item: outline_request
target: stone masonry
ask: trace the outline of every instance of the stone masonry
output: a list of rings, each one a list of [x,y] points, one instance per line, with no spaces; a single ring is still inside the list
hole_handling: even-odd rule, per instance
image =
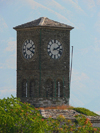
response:
[[[54,21],[43,17],[28,23],[15,27],[14,28],[17,32],[17,97],[21,99],[22,102],[28,102],[35,106],[35,107],[48,106],[53,106],[60,105],[65,104],[63,105],[69,104],[70,93],[69,82],[70,61],[70,30],[74,28],[73,27],[57,22]],[[63,50],[61,57],[58,59],[52,59],[48,54],[47,48],[48,44],[51,40],[57,40],[62,44]],[[35,46],[35,51],[34,56],[30,59],[25,59],[23,55],[23,46],[24,42],[29,39],[34,42]],[[61,97],[58,97],[58,81],[60,84],[60,90],[62,94]],[[23,81],[25,82],[24,89],[25,87],[24,93],[26,93],[25,96],[22,95],[23,91],[23,86],[22,88]],[[30,91],[30,87],[31,85],[33,90]],[[49,90],[51,91],[48,91],[48,85],[49,86]]]

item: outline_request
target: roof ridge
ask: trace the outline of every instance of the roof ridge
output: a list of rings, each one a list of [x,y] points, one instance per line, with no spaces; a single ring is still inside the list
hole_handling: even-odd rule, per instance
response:
[[[69,30],[73,30],[71,29],[75,28],[71,26],[66,24],[55,21],[50,19],[46,17],[41,17],[33,21],[25,23],[26,24],[17,25],[19,26],[14,27],[15,31],[17,29],[27,28],[36,27],[53,27],[64,28]]]
[[[43,25],[44,21],[45,21],[46,17],[42,17],[40,23],[37,25]]]

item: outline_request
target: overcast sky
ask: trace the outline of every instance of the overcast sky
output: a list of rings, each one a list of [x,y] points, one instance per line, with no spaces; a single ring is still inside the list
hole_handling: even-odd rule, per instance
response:
[[[75,28],[71,31],[70,42],[70,47],[72,46],[74,47],[73,62],[72,78],[70,96],[70,105],[77,107],[84,107],[96,112],[100,113],[100,0],[0,0],[0,99],[8,97],[12,96],[10,95],[16,96],[16,31],[12,28],[14,27],[21,24],[32,21],[39,18],[40,17],[47,17],[53,20],[73,26]]]

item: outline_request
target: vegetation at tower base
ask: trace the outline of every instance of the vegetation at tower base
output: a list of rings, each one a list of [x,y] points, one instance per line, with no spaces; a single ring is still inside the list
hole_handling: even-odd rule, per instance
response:
[[[54,120],[54,119],[51,118],[45,119],[40,115],[39,111],[29,104],[28,103],[24,103],[20,102],[20,99],[16,99],[18,98],[14,97],[11,95],[11,98],[8,97],[7,99],[0,99],[0,133],[69,133],[71,132],[76,133],[80,133],[80,132],[84,133],[88,132],[89,133],[98,133],[100,132],[100,128],[96,128],[92,127],[92,124],[88,118],[87,118],[83,115],[79,115],[75,116],[76,118],[76,122],[72,124],[70,120],[66,120],[64,116],[62,115],[58,116],[58,118]],[[86,109],[85,112],[86,114]],[[81,109],[82,111],[82,108]]]
[[[78,107],[76,108],[74,108],[72,109],[80,113],[84,114],[88,116],[100,116],[95,113],[87,109]]]

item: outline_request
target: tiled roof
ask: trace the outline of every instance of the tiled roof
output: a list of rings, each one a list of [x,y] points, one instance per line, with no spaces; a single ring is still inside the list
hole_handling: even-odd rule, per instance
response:
[[[59,27],[60,29],[60,27],[68,29],[70,29],[70,30],[74,28],[75,27],[69,26],[69,25],[57,22],[46,17],[42,17],[40,18],[35,20],[21,25],[19,25],[13,28],[16,29],[28,28],[35,27]]]

